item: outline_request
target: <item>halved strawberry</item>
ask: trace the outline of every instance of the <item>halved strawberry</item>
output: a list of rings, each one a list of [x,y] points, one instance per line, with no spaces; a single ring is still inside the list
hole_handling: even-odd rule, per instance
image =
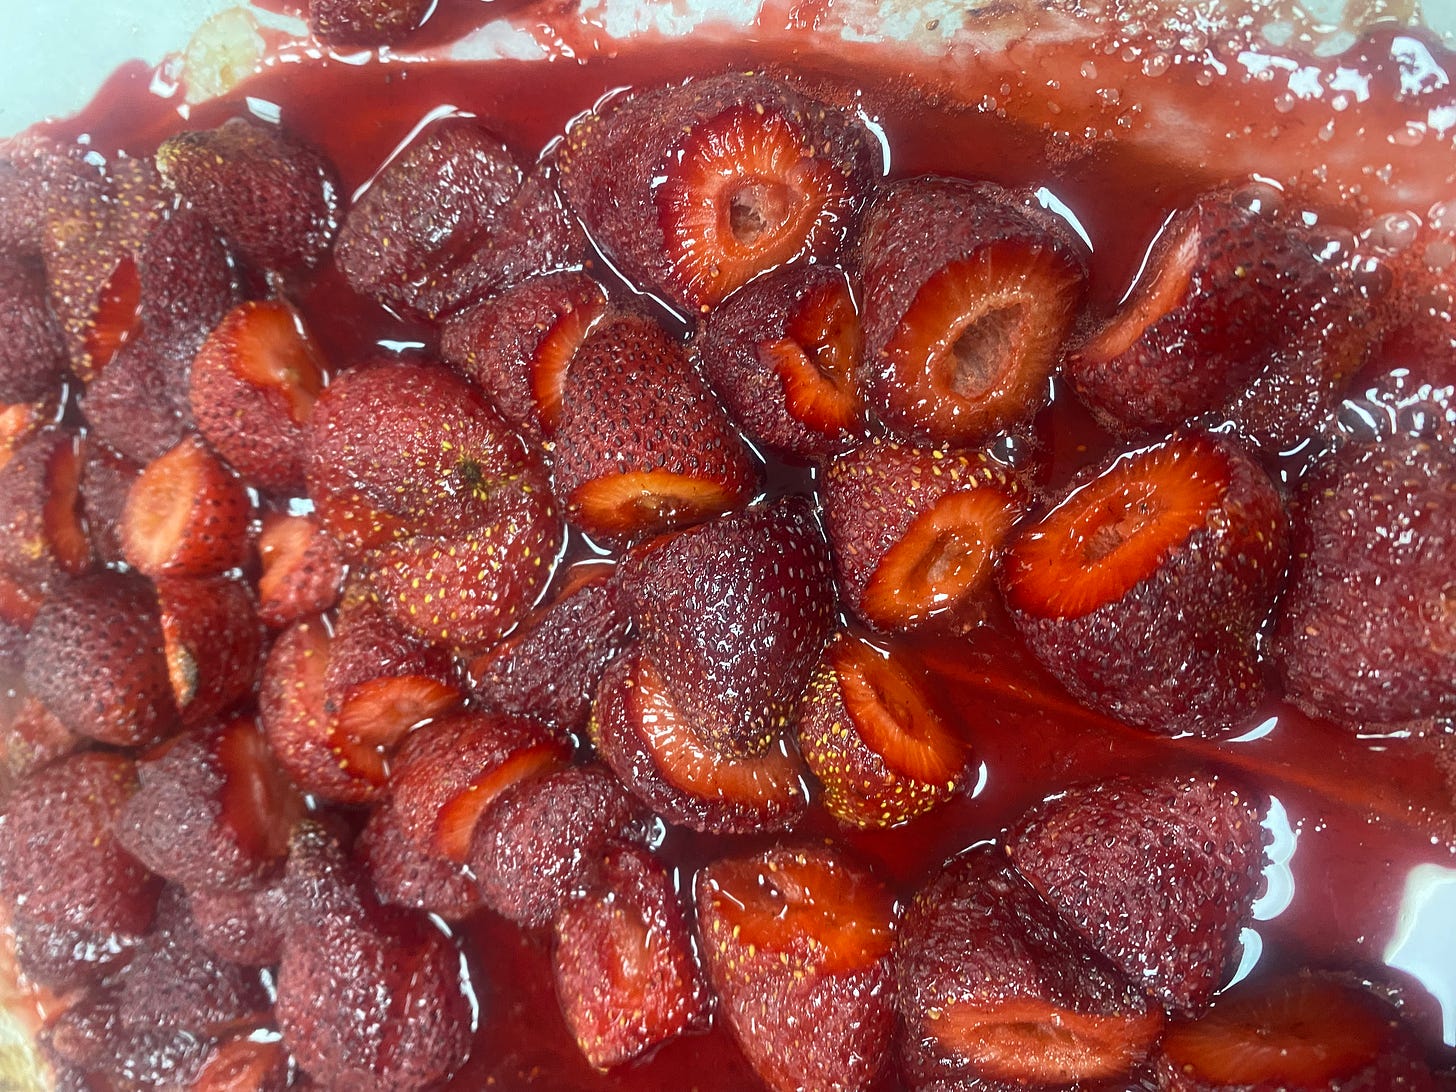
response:
[[[91,567],[93,556],[83,517],[81,490],[85,441],[67,429],[45,428],[17,446],[12,457],[0,471],[0,564],[14,579],[42,592],[65,577],[79,575]]]
[[[701,869],[695,882],[699,929],[705,962],[729,1027],[746,1057],[766,1084],[781,1092],[804,1088],[868,1088],[884,1068],[895,1021],[895,993],[892,957],[896,914],[892,895],[873,875],[833,848],[797,849],[782,846],[756,855],[723,859]]]
[[[552,437],[558,425],[568,366],[585,340],[607,312],[606,292],[592,277],[581,271],[561,271],[528,278],[446,321],[441,334],[441,357],[483,388],[510,423],[524,435],[538,442]]]
[[[1079,1083],[1124,1078],[1147,1056],[1164,1025],[1163,1012],[1062,921],[1009,866],[1000,847],[980,846],[953,860],[919,893],[905,917],[898,942],[899,1010],[903,1021],[902,1056],[912,1086],[941,1079],[958,1087],[1080,1087]]]
[[[99,561],[110,564],[124,561],[121,527],[127,499],[132,486],[143,469],[143,464],[113,449],[95,437],[89,437],[84,445],[81,490],[82,509],[93,550]]]
[[[1259,632],[1272,608],[1288,556],[1288,520],[1282,500],[1265,472],[1233,442],[1194,432],[1110,458],[1075,478],[1049,513],[1025,528],[1008,550],[1000,573],[1005,599],[1030,650],[1080,702],[1118,718],[1162,732],[1221,732],[1238,723],[1263,697],[1266,685],[1258,648]]]
[[[399,43],[422,25],[434,8],[431,0],[308,0],[307,9],[310,31],[320,42],[345,47],[366,48]]]
[[[800,705],[797,733],[806,764],[825,788],[824,805],[837,818],[860,827],[892,827],[940,806],[961,790],[970,759],[969,748],[949,727],[938,712],[925,680],[901,655],[875,647],[845,630],[831,640]]]
[[[742,833],[789,828],[801,817],[807,805],[804,766],[796,751],[781,736],[762,754],[752,757],[727,756],[709,746],[668,694],[657,668],[635,647],[625,653],[609,667],[601,680],[588,731],[600,757],[638,797],[669,821],[712,833]]]
[[[736,755],[762,754],[787,725],[832,626],[834,600],[828,548],[814,513],[802,497],[792,496],[754,507],[656,541],[623,562],[623,591],[638,627],[643,652],[652,660],[685,721],[715,750]]]
[[[209,720],[252,692],[261,661],[263,629],[258,619],[250,585],[245,579],[234,577],[164,577],[156,581],[157,600],[168,670],[176,706],[184,726],[195,726]]]
[[[640,286],[661,288],[671,301],[689,311],[707,311],[752,277],[805,254],[823,260],[834,254],[848,230],[856,205],[875,174],[877,157],[867,131],[848,114],[807,97],[781,79],[763,75],[728,74],[622,96],[573,123],[559,154],[563,191],[596,240],[619,267]]]
[[[824,265],[794,265],[754,280],[732,295],[710,315],[694,342],[706,376],[732,415],[754,436],[774,449],[803,457],[831,454],[849,445],[865,424],[865,413],[857,384],[860,353],[859,319],[848,281],[840,270]]]
[[[1216,775],[1186,775],[1119,780],[1091,786],[1077,786],[1037,807],[1021,819],[1007,837],[1007,849],[1016,868],[1062,916],[1129,977],[1181,1012],[1202,1009],[1229,971],[1261,882],[1265,834],[1261,825],[1266,804]]]
[[[252,504],[242,480],[209,450],[201,438],[192,434],[160,458],[148,464],[130,490],[121,524],[122,545],[126,561],[148,576],[211,576],[241,565],[247,556]]]
[[[48,308],[44,272],[37,264],[8,256],[0,257],[0,403],[33,402],[56,389],[68,366],[58,327]]]
[[[59,416],[59,393],[35,401],[0,404],[0,470],[4,469],[20,446],[46,426],[55,423]]]
[[[1244,984],[1219,997],[1211,1010],[1197,1019],[1172,1021],[1163,1040],[1159,1065],[1159,1087],[1170,1092],[1222,1092],[1250,1088],[1317,1088],[1337,1092],[1383,1089],[1416,1092],[1434,1087],[1411,1032],[1401,1026],[1397,1012],[1360,985],[1333,976],[1304,972]]]
[[[300,491],[304,483],[306,425],[327,376],[327,362],[307,332],[295,308],[283,301],[248,301],[236,307],[211,331],[192,363],[189,375],[189,401],[199,432],[247,481],[260,487],[281,492]]]
[[[307,615],[319,613],[333,606],[342,592],[345,570],[343,553],[337,541],[311,516],[269,512],[264,515],[257,541],[257,550],[262,570],[257,582],[259,616],[270,626],[282,627]]]
[[[150,582],[137,575],[106,571],[74,581],[45,601],[35,619],[26,649],[25,686],[70,730],[108,744],[130,747],[159,739],[175,727],[177,712],[169,678],[156,595]]]
[[[319,150],[281,130],[248,117],[234,117],[212,130],[182,132],[163,141],[156,154],[156,165],[166,183],[202,213],[246,260],[267,271],[294,272],[315,266],[327,252],[338,227],[340,196],[335,169]]]
[[[626,847],[609,852],[603,863],[599,883],[591,892],[562,911],[555,920],[552,963],[557,995],[567,1024],[584,1056],[595,1068],[608,1070],[681,1033],[707,1026],[711,999],[696,956],[691,927],[668,870],[643,848]]]
[[[1031,508],[1032,494],[1018,474],[983,454],[919,449],[878,439],[830,462],[825,475],[824,500],[825,527],[833,550],[843,601],[873,627],[891,632],[918,629],[963,630],[981,622],[987,597],[994,596],[992,581],[995,565],[1015,523]]]
[[[0,708],[0,807],[18,782],[31,772],[81,747],[82,739],[70,731],[34,697],[26,696],[17,699],[14,712]],[[4,672],[4,660],[0,657],[0,672]]]
[[[859,249],[863,284],[864,380],[867,400],[896,434],[937,443],[969,444],[1029,420],[1048,398],[1048,381],[1077,312],[1085,274],[1085,259],[1065,223],[1038,207],[1031,197],[990,184],[921,177],[888,186],[867,214]]]
[[[747,502],[759,478],[747,449],[711,393],[694,372],[685,348],[650,318],[628,314],[603,320],[576,352],[564,385],[554,464],[557,493],[565,503],[567,516],[590,534],[611,541],[627,540],[689,524]]]
[[[197,346],[187,339],[170,337],[144,330],[120,348],[101,376],[88,384],[80,400],[92,436],[128,457],[145,464],[161,457],[187,438],[191,425],[191,411],[187,402],[186,383],[187,368]]]
[[[382,902],[435,914],[448,921],[464,920],[483,906],[475,878],[464,864],[429,853],[419,847],[396,815],[394,803],[387,801],[373,809],[354,846],[354,854],[371,879],[375,893]]]

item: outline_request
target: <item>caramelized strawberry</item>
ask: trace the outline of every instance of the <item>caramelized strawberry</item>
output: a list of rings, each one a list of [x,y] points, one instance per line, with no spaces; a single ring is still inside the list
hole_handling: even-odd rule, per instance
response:
[[[382,902],[435,914],[449,921],[464,920],[481,909],[481,897],[473,875],[465,865],[427,852],[418,846],[397,816],[393,802],[386,802],[374,809],[355,843],[355,855],[371,879],[375,893]]]
[[[56,389],[68,365],[56,321],[48,309],[44,274],[38,265],[6,256],[0,259],[0,402],[30,402],[41,398]]]
[[[144,469],[129,493],[121,527],[122,545],[127,562],[148,576],[208,576],[239,566],[246,557],[248,528],[252,515],[251,501],[241,480],[207,448],[201,438],[192,435]]]
[[[81,494],[85,442],[68,430],[46,427],[16,447],[11,458],[0,471],[0,567],[21,583],[40,592],[59,584],[65,577],[79,575],[91,567],[93,556],[83,517]]]
[[[433,8],[432,0],[308,0],[307,8],[310,32],[321,42],[336,46],[366,48],[400,43],[422,25]]]
[[[200,434],[251,484],[279,492],[300,491],[304,483],[306,425],[325,380],[327,364],[293,307],[281,301],[250,301],[233,308],[211,332],[191,364],[188,398]]]
[[[607,298],[601,286],[586,273],[572,270],[531,277],[445,321],[441,336],[441,357],[483,388],[513,427],[535,442],[552,438],[558,425],[568,366],[587,337],[607,312]]]
[[[1130,1070],[1145,1057],[1163,1028],[1163,1013],[1065,923],[1008,865],[999,847],[979,846],[949,862],[918,895],[906,915],[898,942],[899,1009],[903,1021],[902,1055],[910,1084],[919,1088],[940,1080],[953,1087],[1031,1088],[1076,1086],[1083,1082],[1129,1077]]]
[[[314,267],[324,257],[337,229],[340,198],[335,170],[320,151],[274,126],[238,116],[211,130],[183,132],[165,140],[156,153],[157,166],[166,183],[200,211],[245,259],[262,269],[291,272]]]
[[[639,798],[670,822],[713,833],[740,833],[782,829],[794,825],[808,805],[803,763],[791,746],[780,736],[761,756],[734,758],[710,747],[694,724],[687,720],[669,695],[655,665],[633,647],[610,665],[600,682],[588,732],[601,758]]]
[[[163,577],[156,582],[158,607],[168,671],[176,706],[184,726],[196,726],[220,714],[236,702],[251,695],[261,661],[263,629],[257,617],[252,591],[244,579],[233,577],[194,578],[184,577]]]
[[[885,189],[866,215],[859,255],[863,286],[864,382],[867,400],[896,434],[937,443],[970,444],[1028,421],[1048,397],[1048,382],[1080,303],[1085,260],[1066,225],[1026,196],[991,184],[922,177],[896,183]]]
[[[1126,779],[1095,786],[1077,786],[1025,815],[1008,837],[1008,852],[1018,870],[1076,930],[1131,977],[1180,1012],[1201,1009],[1225,980],[1262,879],[1264,833],[1261,827],[1265,805],[1225,780],[1207,774],[1135,780]]]
[[[961,791],[970,758],[967,747],[938,712],[925,679],[900,653],[886,652],[843,630],[831,641],[810,682],[799,711],[797,733],[806,764],[824,787],[824,805],[836,818],[860,827],[891,827],[936,808]]]
[[[829,463],[825,476],[824,515],[843,601],[872,626],[885,631],[969,629],[981,621],[996,562],[1015,524],[1031,506],[1031,492],[1016,473],[983,454],[912,448],[895,442],[877,439]]]
[[[707,311],[754,276],[801,256],[831,258],[849,229],[856,206],[875,173],[877,156],[867,131],[847,114],[806,96],[784,81],[770,76],[731,74],[621,96],[575,120],[559,153],[563,191],[593,237],[618,267],[639,286],[657,288],[685,311]]]
[[[787,724],[831,628],[834,601],[827,546],[814,514],[802,498],[790,497],[727,516],[658,541],[631,557],[623,567],[623,589],[638,628],[644,654],[653,661],[682,717],[713,749],[738,755],[762,753]]]
[[[757,472],[746,448],[710,392],[693,370],[685,349],[651,319],[635,315],[620,315],[603,321],[577,351],[563,389],[554,468],[557,489],[570,520],[603,541],[623,541],[690,524],[747,502],[757,485]]]
[[[336,603],[342,590],[345,570],[344,557],[338,543],[313,517],[272,512],[264,515],[257,541],[257,550],[262,569],[257,582],[259,616],[270,626],[281,627],[308,615],[323,612]]]
[[[753,436],[775,450],[806,458],[830,454],[849,446],[865,424],[865,414],[856,379],[860,358],[859,318],[846,276],[834,267],[795,265],[756,279],[712,311],[694,343],[706,376],[734,418]]]
[[[25,679],[28,689],[70,730],[108,744],[130,746],[155,741],[173,728],[177,718],[156,598],[150,583],[137,575],[103,572],[71,583],[45,601],[34,622],[26,652]]]
[[[1163,1040],[1159,1065],[1159,1087],[1170,1092],[1209,1092],[1253,1088],[1318,1088],[1336,1092],[1383,1089],[1416,1091],[1432,1088],[1431,1076],[1407,1030],[1401,1027],[1396,1012],[1364,988],[1332,976],[1305,972],[1256,983],[1244,983],[1217,1000],[1212,1010],[1198,1018],[1172,1021]]]
[[[1080,702],[1116,717],[1161,732],[1225,732],[1255,707],[1266,691],[1257,639],[1277,594],[1287,557],[1288,522],[1281,499],[1264,471],[1234,443],[1196,432],[1113,457],[1075,478],[1048,513],[1022,531],[1005,556],[1001,577],[1006,601],[1031,651]]]
[[[708,1025],[710,996],[697,960],[691,928],[668,870],[643,849],[633,847],[614,850],[603,861],[598,887],[562,911],[555,920],[552,959],[556,990],[566,1022],[584,1056],[595,1068],[608,1070],[679,1034]]]
[[[803,1088],[869,1088],[882,1070],[895,1022],[895,984],[891,958],[896,914],[891,894],[870,873],[832,848],[811,849],[775,848],[759,855],[727,858],[701,869],[696,880],[698,921],[705,962],[729,1028],[761,1080],[780,1092]]]

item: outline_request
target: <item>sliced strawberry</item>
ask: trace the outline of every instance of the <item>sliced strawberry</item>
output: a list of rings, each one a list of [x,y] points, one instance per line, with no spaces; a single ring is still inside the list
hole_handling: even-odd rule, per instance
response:
[[[1173,1021],[1164,1037],[1159,1064],[1159,1087],[1174,1092],[1210,1092],[1250,1088],[1318,1088],[1336,1092],[1354,1092],[1367,1089],[1416,1090],[1431,1088],[1431,1076],[1409,1031],[1402,1027],[1395,1011],[1367,990],[1336,977],[1305,972],[1256,983],[1246,983],[1219,997],[1211,1011],[1196,1019]]]
[[[26,652],[25,677],[27,688],[70,730],[108,744],[130,746],[151,742],[170,732],[177,719],[156,598],[151,583],[136,575],[104,572],[75,581],[45,601],[34,622]]]
[[[623,587],[646,656],[653,661],[682,717],[713,749],[738,755],[761,753],[785,729],[832,626],[834,600],[828,548],[814,514],[802,498],[790,497],[721,518],[651,544],[623,564]]]
[[[190,340],[144,331],[121,347],[102,375],[88,385],[80,401],[93,436],[128,457],[145,464],[159,458],[187,438],[191,425],[191,413],[186,396],[186,371],[196,347]]]
[[[215,1047],[194,1079],[191,1092],[285,1092],[289,1085],[290,1061],[287,1050],[277,1041],[257,1040],[239,1036],[225,1040]]]
[[[1008,851],[1018,871],[1083,935],[1132,979],[1180,1011],[1201,1009],[1226,977],[1260,884],[1264,855],[1263,804],[1218,776],[1192,775],[1074,787],[1025,815],[1008,836]]]
[[[1062,921],[1009,866],[999,847],[980,846],[953,860],[920,892],[907,913],[898,942],[899,1009],[904,1024],[902,1056],[912,1084],[941,1080],[971,1087],[1061,1087],[1128,1076],[1156,1042],[1164,1021],[1163,1012]]]
[[[625,274],[643,287],[657,287],[685,311],[708,311],[733,290],[759,274],[801,256],[831,258],[847,232],[858,200],[873,179],[877,156],[867,131],[846,113],[805,96],[784,81],[769,76],[732,74],[621,96],[575,121],[559,154],[564,192],[595,239]]]
[[[463,864],[425,852],[415,842],[397,816],[393,802],[387,802],[373,809],[355,844],[355,855],[369,875],[376,895],[383,902],[436,914],[448,921],[462,920],[477,912],[482,906],[479,891],[472,874]]]
[[[112,564],[123,561],[122,524],[126,502],[132,486],[143,469],[143,464],[113,449],[95,438],[88,438],[83,447],[83,463],[81,487],[82,510],[94,553],[101,562]]]
[[[1028,421],[1047,399],[1049,379],[1079,306],[1086,263],[1066,224],[1039,208],[1032,198],[991,184],[922,177],[890,185],[867,213],[861,241],[866,397],[897,434],[937,443],[968,444]]]
[[[176,705],[184,726],[195,726],[213,718],[252,693],[261,660],[264,629],[258,619],[251,589],[246,580],[236,577],[163,577],[156,582],[157,600],[169,676]]]
[[[865,425],[865,413],[857,386],[860,351],[859,317],[844,273],[832,267],[794,265],[757,279],[742,288],[711,313],[695,342],[706,376],[731,414],[750,434],[776,450],[806,458],[831,454],[848,446]]]
[[[824,805],[840,820],[862,827],[892,827],[938,807],[962,790],[970,759],[969,750],[938,713],[924,677],[900,654],[884,651],[843,630],[830,643],[809,684],[799,711],[798,738],[806,763],[824,787]]]
[[[340,198],[335,170],[320,151],[277,128],[238,116],[211,130],[182,132],[165,140],[157,151],[156,164],[166,183],[202,213],[245,259],[262,269],[292,272],[313,267],[323,258],[337,230]]]
[[[309,0],[307,7],[310,31],[319,41],[331,45],[359,48],[367,48],[400,43],[422,25],[434,8],[431,0]]]
[[[614,566],[588,561],[572,567],[559,591],[521,624],[513,634],[469,664],[476,697],[485,708],[533,717],[563,732],[577,731],[585,726],[596,689],[605,668],[625,647],[629,620],[620,605]]]
[[[722,859],[700,870],[696,880],[698,921],[705,962],[731,1032],[755,1070],[768,1086],[782,1092],[807,1087],[867,1088],[873,1085],[885,1062],[895,1022],[893,950],[895,915],[893,898],[874,876],[833,848],[797,849],[782,847],[757,855]]]
[[[193,925],[201,941],[220,958],[243,965],[260,967],[277,965],[282,949],[282,929],[278,909],[281,899],[276,886],[235,891],[213,890],[195,890],[187,892],[189,910]]]
[[[843,600],[875,628],[892,632],[918,629],[963,630],[981,622],[987,599],[995,594],[990,577],[1014,525],[1031,507],[1031,491],[1016,473],[983,454],[920,449],[878,439],[830,462],[825,475],[824,504],[826,529],[833,551]]]
[[[279,492],[300,491],[304,483],[306,425],[325,380],[328,365],[293,307],[282,301],[249,301],[234,308],[211,332],[190,366],[189,403],[200,433],[249,483]]]
[[[129,255],[121,258],[110,273],[97,296],[91,321],[85,332],[84,353],[95,373],[103,371],[117,353],[141,328],[142,286],[135,259]]]
[[[1167,733],[1225,731],[1256,706],[1266,687],[1258,649],[1259,633],[1271,610],[1288,556],[1288,520],[1281,498],[1263,470],[1234,443],[1195,432],[1110,458],[1076,478],[1049,512],[1024,530],[1009,549],[1000,574],[1007,604],[1031,651],[1081,703],[1129,722]]]
[[[441,719],[419,730],[402,746],[390,774],[394,820],[421,852],[460,863],[467,860],[475,825],[487,808],[509,787],[569,759],[569,749],[537,722],[522,717],[475,713],[463,713]]]
[[[652,320],[638,315],[619,315],[603,321],[578,349],[565,383],[555,457],[556,486],[570,519],[589,533],[609,541],[626,540],[689,524],[747,502],[757,485],[757,472],[745,446],[711,393],[694,372],[684,347]]]
[[[336,540],[313,517],[272,512],[264,514],[256,548],[262,569],[257,582],[259,615],[269,626],[282,627],[307,615],[320,613],[336,604],[343,587],[345,567],[343,554]]]
[[[12,457],[0,471],[0,565],[17,580],[43,592],[64,578],[86,572],[94,560],[83,517],[81,494],[85,442],[72,432],[59,428],[45,428],[17,446]]]
[[[248,553],[248,530],[252,515],[251,501],[242,480],[209,450],[200,437],[190,436],[160,458],[147,465],[129,493],[120,529],[126,561],[148,576],[209,576],[241,565]]]
[[[68,365],[59,329],[48,308],[44,273],[38,264],[6,256],[0,259],[0,403],[33,402],[56,390]]]
[[[650,820],[643,808],[604,767],[594,765],[553,768],[519,781],[505,789],[479,817],[474,827],[468,861],[487,907],[530,929],[547,925],[561,908],[596,884],[605,853],[621,844],[645,842]]]
[[[706,1027],[709,1016],[709,992],[696,956],[691,927],[668,870],[645,850],[633,847],[614,850],[604,860],[598,887],[560,913],[554,924],[552,962],[557,994],[566,1022],[588,1062],[598,1070],[616,1066],[683,1032]]]
[[[668,820],[701,831],[727,834],[789,828],[802,816],[807,804],[804,765],[792,747],[780,737],[761,756],[731,757],[712,749],[670,698],[657,668],[635,647],[622,655],[606,671],[599,686],[588,732],[601,758],[643,802]]]
[[[524,435],[538,442],[553,436],[559,420],[568,366],[585,340],[607,312],[607,297],[599,283],[581,271],[560,271],[526,279],[445,322],[441,337],[441,357],[481,386],[511,424]]]
[[[27,696],[19,700],[13,715],[0,711],[0,807],[17,784],[31,772],[79,748],[83,740],[69,730],[35,698]]]

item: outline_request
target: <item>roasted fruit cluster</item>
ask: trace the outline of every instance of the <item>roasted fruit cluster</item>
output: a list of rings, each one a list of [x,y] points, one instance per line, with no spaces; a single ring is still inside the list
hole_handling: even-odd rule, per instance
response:
[[[1337,740],[1456,716],[1456,484],[1449,316],[1431,318],[1421,267],[1390,262],[1375,279],[1321,235],[1294,195],[1213,189],[1170,218],[1119,306],[1090,307],[1087,244],[1033,192],[954,177],[883,177],[881,149],[860,115],[781,74],[715,75],[619,93],[580,115],[538,161],[520,160],[483,119],[454,115],[424,127],[350,202],[327,155],[281,128],[240,116],[101,166],[80,147],[29,139],[0,159],[0,399],[0,670],[4,671],[0,891],[17,967],[47,1009],[42,1041],[60,1088],[427,1089],[456,1078],[519,984],[481,974],[471,923],[500,918],[549,947],[553,996],[588,1065],[624,1070],[671,1040],[725,1027],[747,1068],[771,1089],[1434,1089],[1440,1062],[1388,992],[1344,966],[1263,971],[1228,990],[1269,864],[1270,794],[1247,770],[1187,760],[1091,781],[1073,774],[1001,832],[898,886],[849,841],[916,823],[977,791],[976,727],[950,712],[916,642],[1017,641],[1053,681],[1031,683],[1098,726],[1218,742],[1282,696]],[[334,360],[310,328],[307,286],[340,277],[359,316],[383,309],[425,331],[422,347]],[[1344,399],[1398,333],[1433,378],[1376,428],[1348,428]],[[1043,410],[1090,415],[1076,467],[1055,459]],[[687,838],[712,851],[685,871],[664,848]],[[344,26],[357,4],[315,3],[315,23]]]

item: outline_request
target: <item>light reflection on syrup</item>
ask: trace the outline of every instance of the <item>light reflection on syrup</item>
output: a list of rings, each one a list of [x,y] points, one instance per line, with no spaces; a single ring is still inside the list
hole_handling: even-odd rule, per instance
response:
[[[1443,1042],[1448,1046],[1456,1046],[1456,869],[1425,863],[1412,868],[1407,877],[1395,930],[1384,954],[1384,961],[1387,966],[1407,973],[1422,983],[1441,1008]]]

